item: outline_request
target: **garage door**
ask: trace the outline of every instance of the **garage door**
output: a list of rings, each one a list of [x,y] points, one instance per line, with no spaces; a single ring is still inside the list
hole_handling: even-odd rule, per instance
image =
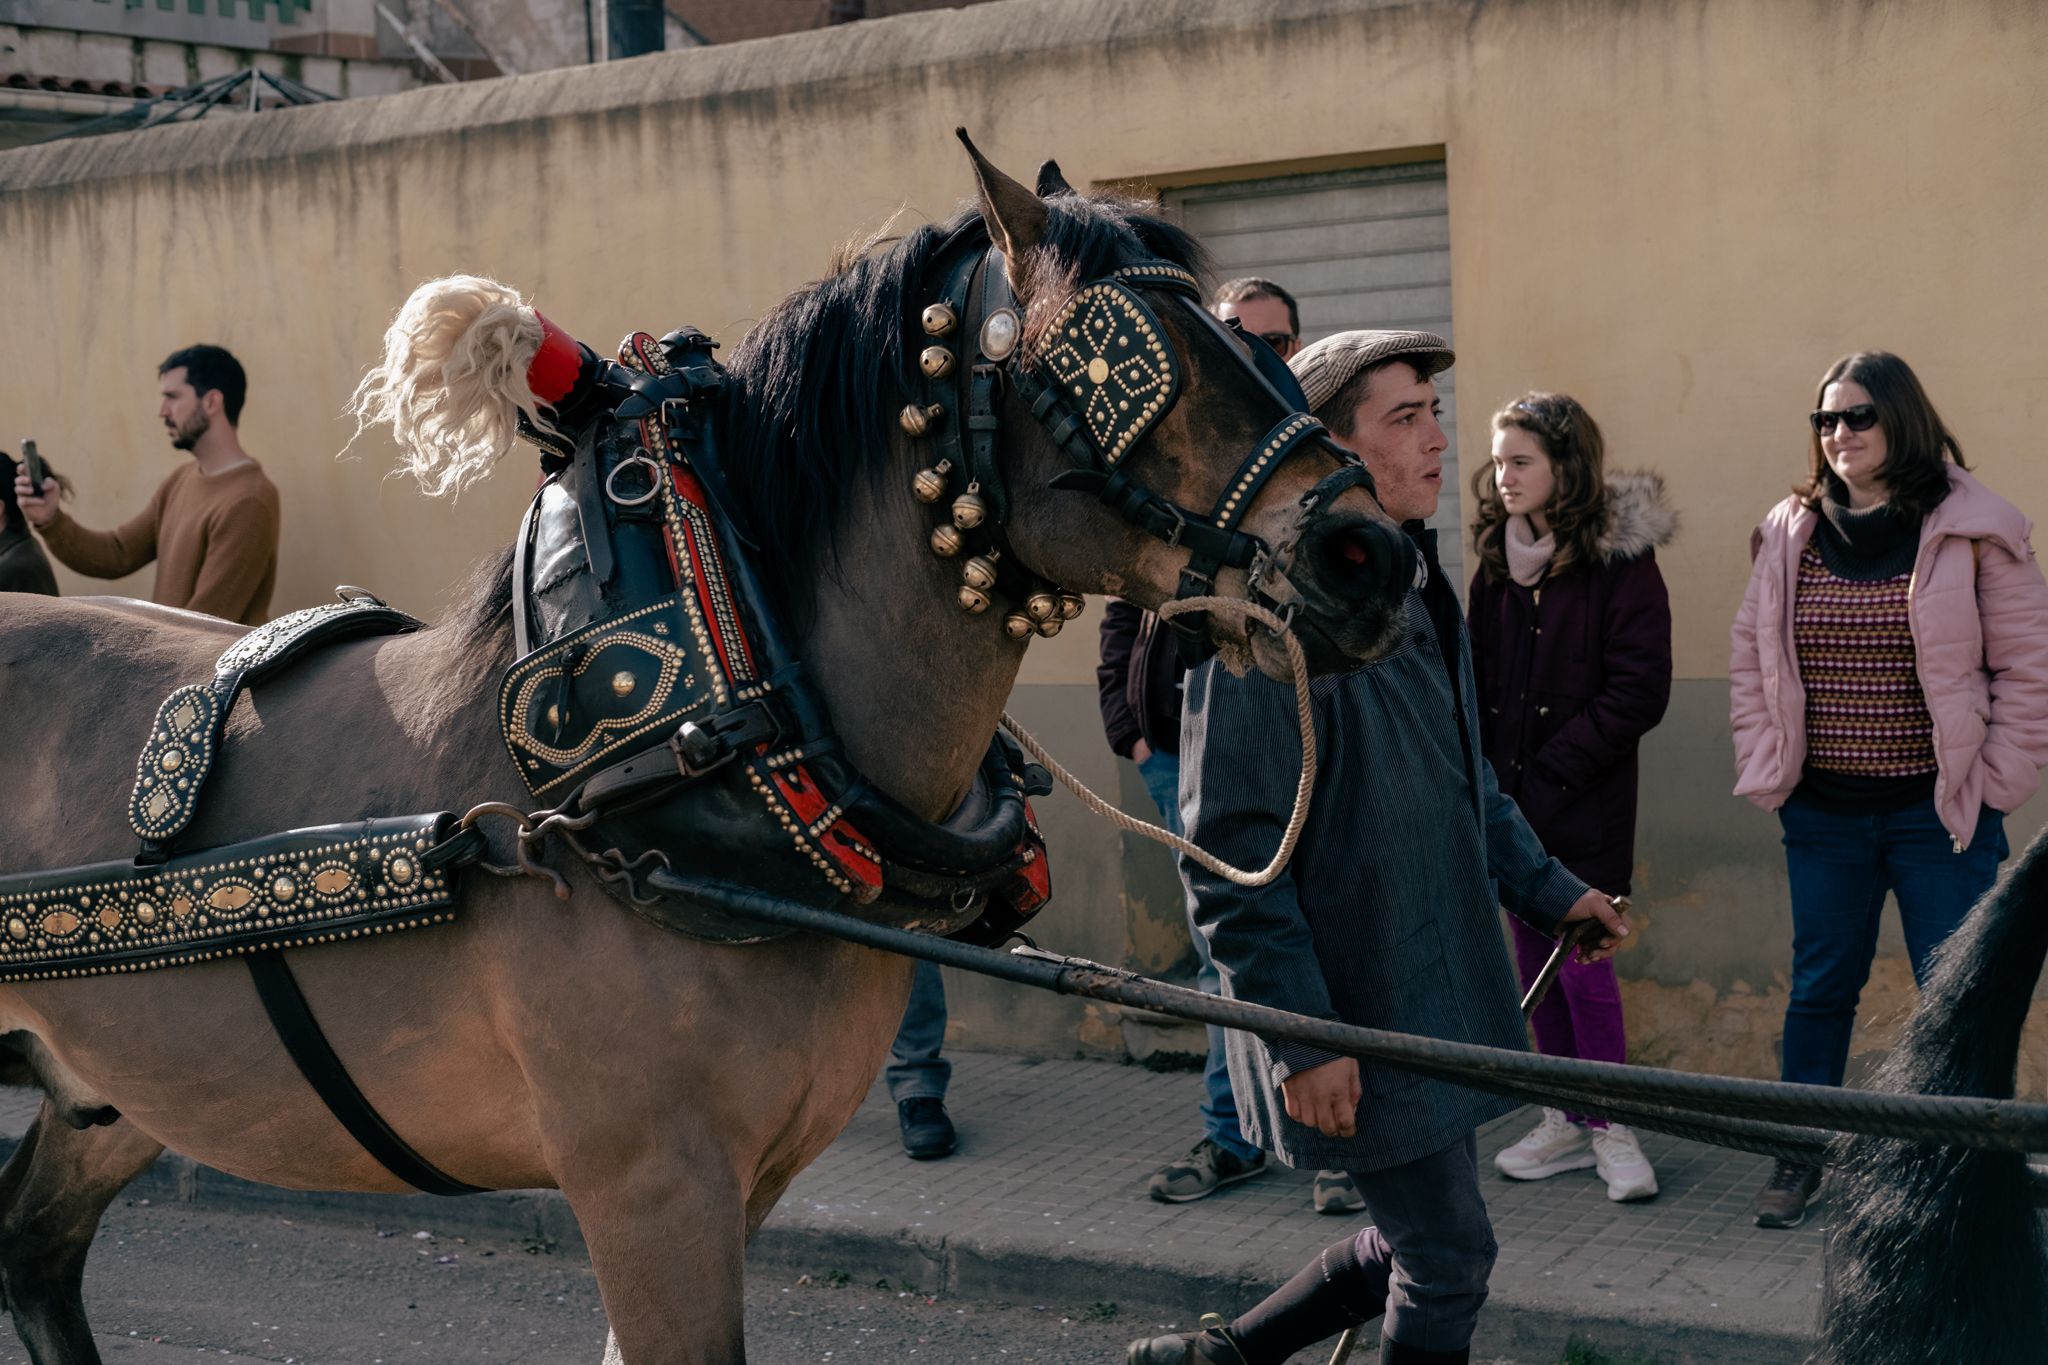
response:
[[[1165,191],[1163,200],[1214,254],[1219,281],[1248,275],[1273,279],[1297,297],[1305,342],[1355,328],[1410,328],[1435,332],[1452,340],[1447,191],[1444,164],[1435,162],[1195,186]],[[1462,508],[1466,498],[1459,475],[1455,368],[1437,379],[1444,403],[1444,426],[1452,442],[1445,456],[1444,492],[1431,525],[1440,531],[1440,551],[1447,573],[1461,594],[1464,590]]]

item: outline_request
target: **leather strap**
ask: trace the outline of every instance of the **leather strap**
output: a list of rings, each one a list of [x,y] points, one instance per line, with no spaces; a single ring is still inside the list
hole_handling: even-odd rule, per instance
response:
[[[269,950],[250,955],[246,960],[255,987],[274,1028],[301,1073],[349,1134],[392,1175],[426,1193],[447,1196],[484,1192],[484,1187],[470,1185],[446,1175],[410,1148],[367,1101],[328,1042],[281,953]]]
[[[142,842],[136,861],[146,865],[162,864],[169,855],[169,844],[193,819],[235,699],[242,689],[288,666],[313,648],[345,639],[418,630],[422,622],[357,589],[341,589],[341,601],[288,614],[259,627],[234,642],[219,656],[212,681],[176,688],[161,705],[138,760],[136,781],[129,805],[130,824]]]

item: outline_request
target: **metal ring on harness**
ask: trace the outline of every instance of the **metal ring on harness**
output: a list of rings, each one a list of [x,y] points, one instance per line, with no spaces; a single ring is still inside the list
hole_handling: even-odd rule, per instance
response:
[[[649,503],[658,495],[660,487],[661,466],[642,448],[615,466],[605,478],[604,493],[616,504],[623,507],[637,507]],[[645,466],[649,472],[649,485],[645,492],[630,496],[621,495],[616,486],[616,481],[621,473],[635,465]]]

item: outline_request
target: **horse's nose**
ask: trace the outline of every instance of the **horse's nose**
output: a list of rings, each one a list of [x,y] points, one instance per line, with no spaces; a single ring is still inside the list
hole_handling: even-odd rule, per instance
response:
[[[1333,602],[1362,607],[1372,598],[1405,591],[1413,580],[1415,549],[1408,537],[1392,524],[1360,516],[1328,519],[1305,535],[1301,547],[1311,578]]]

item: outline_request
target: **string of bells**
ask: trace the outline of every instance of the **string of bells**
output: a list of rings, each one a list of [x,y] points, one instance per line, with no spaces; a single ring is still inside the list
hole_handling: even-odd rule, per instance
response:
[[[1029,592],[1019,608],[1004,614],[1003,630],[1011,640],[1056,636],[1067,621],[1078,618],[1086,607],[1084,597],[1043,584]],[[952,560],[969,550],[969,534],[987,524],[991,509],[978,481],[973,481],[951,501],[950,519],[935,526],[928,541],[932,554]],[[961,562],[961,582],[956,594],[957,605],[968,614],[982,614],[992,606],[1000,572],[1001,551],[990,548],[970,555]],[[914,475],[910,490],[919,502],[934,506],[944,499],[952,483],[952,460],[942,459]],[[1015,315],[1003,309],[984,325],[983,352],[1001,360],[1015,345],[1017,325]],[[899,427],[914,439],[923,437],[947,414],[943,405],[912,403],[899,413]],[[929,379],[938,380],[950,374],[955,360],[949,347],[931,344],[920,354],[920,368]],[[945,337],[958,326],[957,314],[943,302],[925,308],[921,325],[928,336]]]

